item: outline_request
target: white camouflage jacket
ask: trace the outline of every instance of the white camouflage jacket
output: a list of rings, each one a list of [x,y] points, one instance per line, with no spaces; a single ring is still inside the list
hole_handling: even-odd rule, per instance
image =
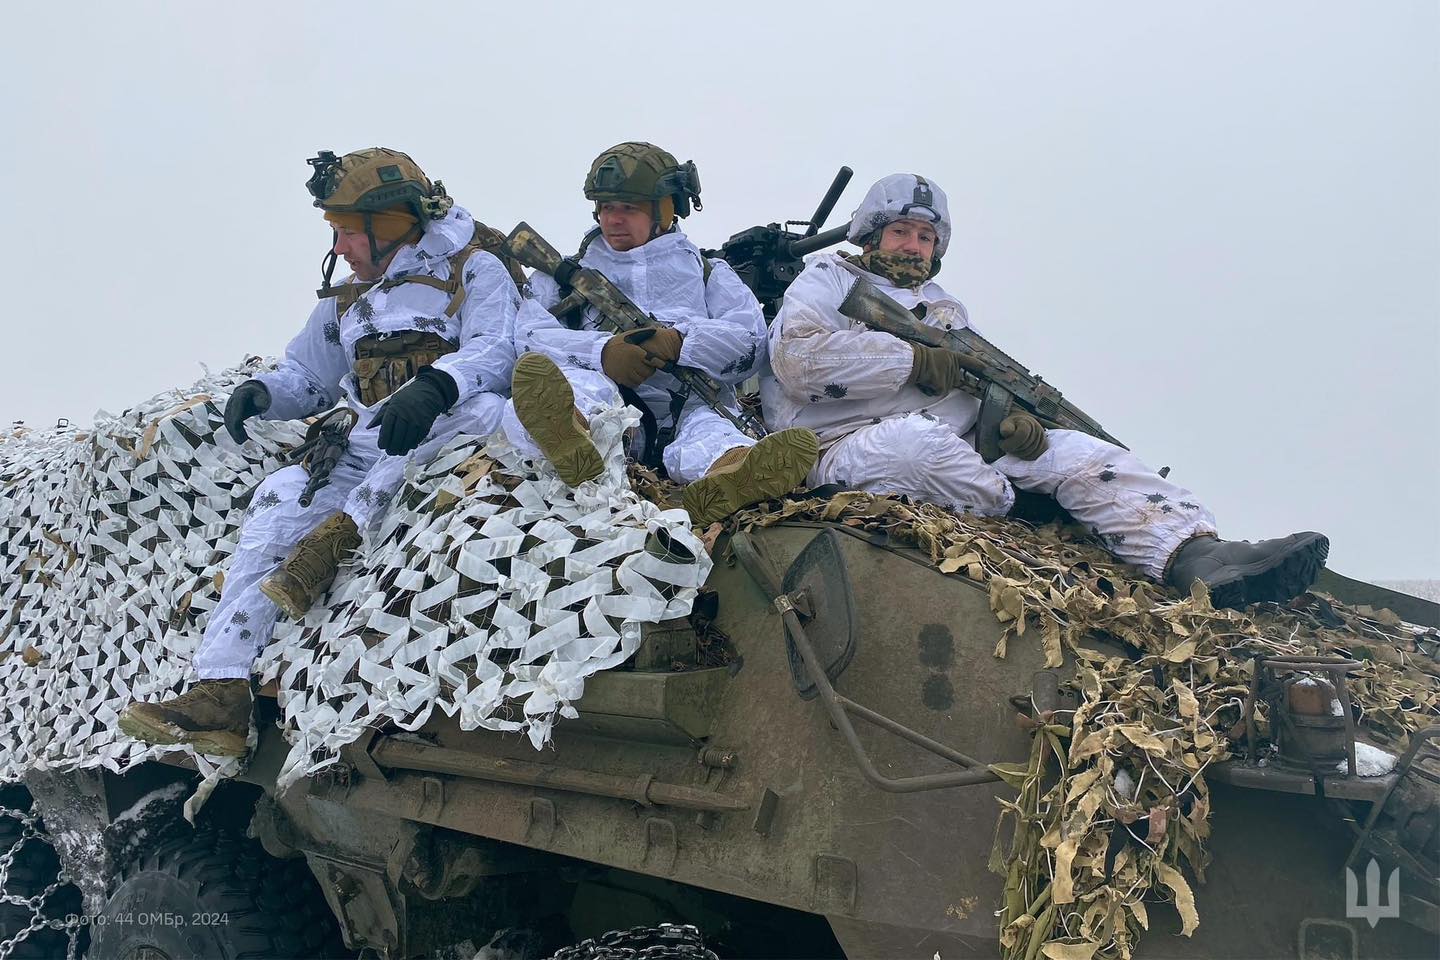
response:
[[[515,317],[521,298],[505,267],[491,254],[478,250],[463,263],[466,298],[454,317],[445,315],[451,297],[440,289],[420,283],[403,283],[385,292],[375,287],[360,297],[342,316],[337,316],[335,298],[319,301],[303,330],[289,344],[276,370],[259,375],[271,394],[271,405],[264,415],[268,419],[296,419],[313,415],[334,405],[344,395],[356,409],[362,409],[352,371],[355,343],[363,337],[407,331],[433,332],[459,345],[459,349],[432,364],[455,379],[459,392],[455,407],[480,390],[508,395],[515,357],[513,339]],[[419,242],[400,248],[384,272],[387,279],[424,274],[443,281],[450,279],[449,258],[470,242],[475,226],[470,213],[455,205],[443,219],[430,222]]]
[[[922,412],[941,418],[963,437],[974,425],[980,401],[957,390],[944,397],[930,396],[907,382],[914,362],[912,345],[888,334],[872,330],[840,314],[838,307],[857,278],[864,278],[908,309],[923,301],[929,307],[924,322],[934,326],[971,327],[966,307],[931,279],[918,289],[900,288],[881,277],[858,268],[834,253],[814,255],[786,292],[782,306],[769,332],[769,373],[761,378],[761,395],[767,428],[809,427],[826,446],[855,430],[893,416]]]
[[[586,249],[581,263],[604,274],[640,308],[684,335],[679,364],[699,369],[730,387],[727,403],[734,405],[733,386],[764,370],[765,320],[756,298],[725,261],[714,259],[707,282],[701,252],[678,228],[630,251],[616,252],[598,234]],[[596,309],[586,306],[579,330],[570,330],[548,312],[562,297],[554,279],[536,272],[530,279],[532,298],[522,308],[516,324],[516,346],[520,352],[533,350],[544,353],[560,365],[601,372],[601,352],[611,333],[601,326]],[[636,391],[662,425],[669,419],[671,391],[680,389],[680,383],[663,371],[652,376]],[[689,406],[701,403],[692,396]]]

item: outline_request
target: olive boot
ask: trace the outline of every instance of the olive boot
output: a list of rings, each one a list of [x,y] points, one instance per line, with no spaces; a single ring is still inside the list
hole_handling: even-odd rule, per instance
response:
[[[517,417],[529,432],[535,443],[554,466],[562,481],[572,487],[601,475],[604,468],[603,458],[591,439],[587,426],[575,405],[571,385],[555,363],[543,354],[529,352],[520,357],[515,366],[512,378],[512,396]]]
[[[150,703],[131,703],[120,715],[118,725],[121,731],[138,740],[157,745],[186,744],[203,754],[225,756],[243,756],[246,751],[252,711],[252,695],[249,679],[199,680],[186,692],[167,700]]]
[[[318,527],[298,542],[278,569],[260,585],[261,592],[279,606],[283,612],[293,619],[301,619],[334,580],[340,563],[361,543],[362,538],[352,518],[342,511],[329,517]]]
[[[694,524],[704,526],[719,520],[746,506],[790,492],[804,480],[814,465],[818,456],[818,439],[808,428],[790,428],[767,436],[754,446],[734,448],[718,457],[704,477],[688,485],[683,491],[682,501]]]
[[[1315,580],[1328,555],[1329,541],[1323,534],[1303,531],[1286,537],[1251,543],[1247,541],[1223,541],[1209,535],[1197,536],[1182,544],[1172,556],[1165,578],[1168,584],[1186,592],[1197,578],[1207,584],[1214,607],[1241,608],[1248,604],[1260,602],[1285,602],[1307,589]]]

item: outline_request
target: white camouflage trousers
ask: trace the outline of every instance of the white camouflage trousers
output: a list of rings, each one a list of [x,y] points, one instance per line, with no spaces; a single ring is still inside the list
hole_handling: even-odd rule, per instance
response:
[[[1117,558],[1141,568],[1152,579],[1160,579],[1173,550],[1195,535],[1216,533],[1214,516],[1189,491],[1159,476],[1129,451],[1083,433],[1067,430],[1046,430],[1047,450],[1031,462],[1007,454],[990,464],[948,424],[928,414],[906,414],[863,427],[841,438],[825,451],[808,478],[812,487],[828,484],[885,494],[901,494],[956,510],[984,516],[1003,516],[1013,506],[1016,488],[1053,496],[1078,522],[1090,528]]]
[[[700,479],[721,455],[734,448],[753,446],[756,442],[703,403],[694,402],[681,411],[675,437],[662,453],[664,466],[671,480],[684,485]],[[587,418],[598,410],[622,403],[619,392],[613,381],[602,373],[563,365],[559,367],[571,385],[575,406]],[[518,418],[512,400],[506,402],[503,419],[505,435],[525,457],[537,460],[544,459],[542,453]]]
[[[499,429],[505,399],[494,393],[479,392],[436,420],[426,440],[406,456],[389,456],[376,446],[380,428],[366,426],[380,407],[356,408],[361,416],[350,436],[349,445],[332,473],[328,484],[316,492],[309,507],[301,507],[298,501],[309,476],[300,465],[287,466],[266,477],[255,490],[224,578],[221,600],[211,615],[193,664],[197,679],[249,678],[252,662],[270,639],[280,610],[258,588],[278,567],[296,543],[339,510],[351,516],[362,533],[381,517],[404,479],[405,468],[412,460],[424,463],[435,456],[445,444],[460,434],[487,436]]]

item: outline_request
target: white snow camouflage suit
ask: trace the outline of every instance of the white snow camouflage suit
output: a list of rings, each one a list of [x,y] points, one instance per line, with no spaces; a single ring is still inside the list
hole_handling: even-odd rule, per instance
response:
[[[980,401],[958,390],[936,398],[907,383],[915,357],[910,344],[844,317],[837,308],[859,276],[908,309],[921,302],[927,304],[926,324],[971,326],[965,307],[932,279],[916,289],[900,287],[833,254],[815,255],[790,287],[768,336],[771,373],[761,378],[761,395],[768,428],[809,427],[820,437],[823,453],[807,480],[812,487],[828,484],[880,493],[899,494],[984,516],[1004,516],[1015,502],[1015,488],[1052,495],[1079,522],[1089,527],[1116,556],[1159,580],[1173,551],[1195,534],[1215,534],[1214,516],[1187,490],[1159,476],[1127,450],[1073,430],[1046,430],[1047,449],[1033,462],[1006,455],[986,465],[968,437],[977,419]]]
[[[384,291],[373,287],[339,317],[334,297],[318,303],[303,330],[291,341],[277,369],[260,375],[272,398],[264,419],[293,419],[312,416],[342,401],[360,414],[347,450],[307,509],[297,503],[308,476],[298,464],[276,471],[257,486],[226,573],[221,600],[212,614],[193,663],[198,679],[248,678],[254,658],[272,636],[279,608],[258,589],[300,540],[336,511],[346,512],[363,532],[380,516],[401,483],[409,460],[426,461],[458,434],[488,436],[499,429],[514,362],[514,320],[521,296],[502,263],[483,250],[468,257],[462,266],[466,298],[453,318],[445,315],[450,294],[419,282],[403,283]],[[431,365],[454,379],[460,393],[454,405],[437,419],[425,441],[405,456],[388,456],[376,446],[380,428],[367,426],[386,401],[367,407],[361,402],[352,370],[355,343],[363,337],[417,330],[436,334],[460,346]],[[456,205],[444,218],[428,223],[419,242],[399,248],[385,271],[385,279],[421,274],[448,281],[449,259],[471,241],[475,224],[469,213]]]
[[[726,391],[726,405],[736,407],[733,386],[762,371],[765,363],[765,320],[757,300],[727,263],[712,259],[707,281],[701,251],[677,228],[630,250],[617,253],[597,232],[586,247],[581,263],[602,273],[643,310],[684,336],[678,364],[696,368],[732,388]],[[522,307],[516,321],[516,351],[538,351],[553,360],[572,384],[576,405],[584,416],[621,401],[615,383],[602,372],[601,353],[611,333],[600,325],[595,308],[586,306],[578,330],[569,329],[547,311],[562,299],[554,279],[538,272],[530,279],[531,296]],[[755,442],[693,395],[681,411],[674,438],[663,452],[663,463],[671,479],[683,484],[701,479],[719,456],[732,448],[753,446]],[[672,392],[682,389],[678,381],[667,373],[656,372],[635,391],[663,429],[671,420]],[[505,430],[512,443],[533,459],[543,456],[515,414],[513,402],[505,404]]]

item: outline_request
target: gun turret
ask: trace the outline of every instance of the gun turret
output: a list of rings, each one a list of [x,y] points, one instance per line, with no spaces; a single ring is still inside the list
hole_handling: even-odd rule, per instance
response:
[[[760,301],[766,319],[774,319],[785,291],[803,267],[803,256],[842,241],[848,229],[848,224],[823,232],[819,232],[854,173],[848,166],[841,166],[811,218],[804,221],[792,221],[752,227],[733,235],[717,250],[704,250],[704,256],[725,259]],[[793,231],[790,227],[802,227],[804,231]]]
[[[961,355],[963,364],[975,377],[958,387],[982,400],[976,427],[977,448],[987,462],[1000,456],[998,445],[998,425],[1016,406],[1038,418],[1046,427],[1081,431],[1121,447],[1125,446],[1105,431],[1095,420],[1064,399],[1059,391],[968,327],[938,327],[923,322],[923,314],[917,316],[864,279],[857,279],[838,308],[840,313],[871,328],[910,342],[932,347],[943,347]]]

